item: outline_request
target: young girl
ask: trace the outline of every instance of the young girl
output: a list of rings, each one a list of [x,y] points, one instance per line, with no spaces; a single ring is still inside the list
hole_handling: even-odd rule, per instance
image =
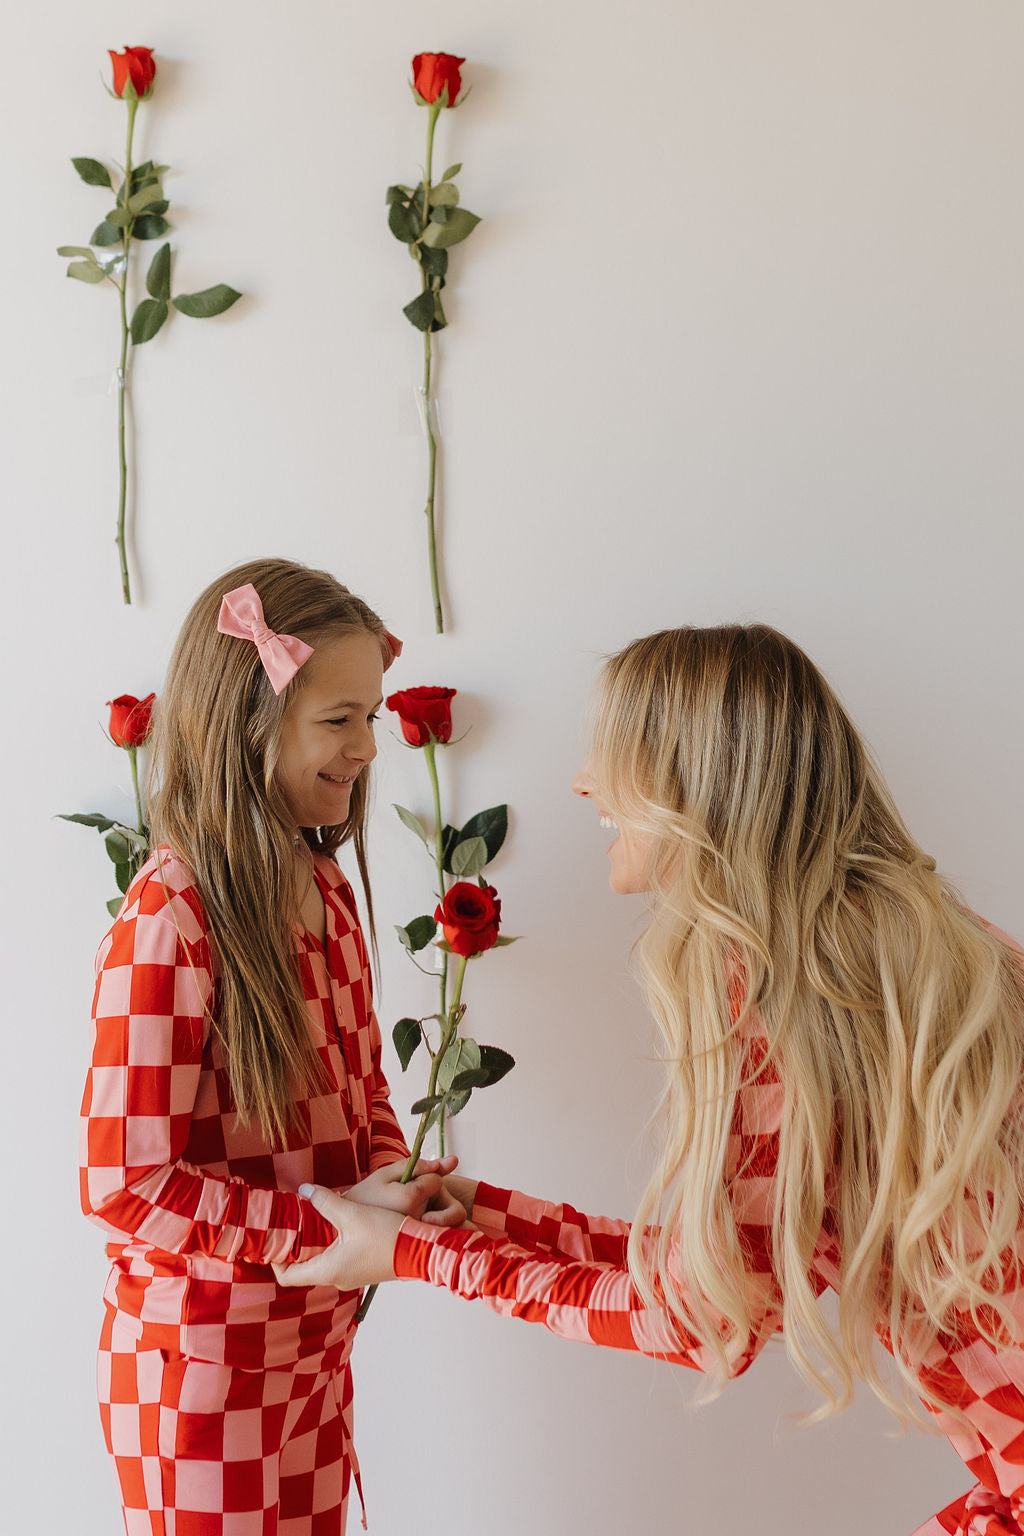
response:
[[[327,574],[282,561],[257,561],[233,571],[204,591],[185,621],[155,717],[151,811],[153,855],[134,881],[98,954],[92,1058],[83,1104],[82,1207],[112,1238],[99,1361],[100,1417],[121,1485],[127,1536],[340,1536],[356,1462],[352,1446],[350,1356],[358,1294],[320,1285],[282,1290],[270,1264],[311,1257],[334,1238],[333,1228],[295,1193],[304,1179],[422,1216],[441,1185],[438,1164],[424,1164],[409,1186],[397,1184],[408,1154],[382,1074],[367,955],[352,890],[333,858],[340,845],[352,841],[372,921],[366,870],[366,814],[382,675],[401,648],[371,609]],[[434,1220],[464,1219],[443,1196]]]
[[[1024,951],[966,910],[907,831],[856,731],[821,675],[792,642],[765,626],[665,631],[633,643],[606,665],[590,762],[573,787],[619,828],[608,851],[614,890],[650,892],[651,919],[639,947],[639,969],[668,1050],[663,1152],[633,1228],[482,1184],[449,1178],[478,1230],[442,1230],[313,1190],[312,1202],[341,1232],[337,1244],[319,1258],[277,1271],[283,1282],[361,1284],[394,1276],[422,1278],[574,1338],[645,1352],[711,1373],[718,1383],[745,1370],[768,1339],[781,1329],[793,1363],[835,1409],[847,1405],[857,1376],[905,1418],[916,1393],[980,1481],[918,1533],[988,1536],[1024,1531],[1024,1133],[1021,1086],[1024,1045]],[[873,1351],[876,1335],[893,1352],[906,1398],[880,1377]],[[833,1334],[816,1302],[826,1286],[839,1292],[839,1323]]]

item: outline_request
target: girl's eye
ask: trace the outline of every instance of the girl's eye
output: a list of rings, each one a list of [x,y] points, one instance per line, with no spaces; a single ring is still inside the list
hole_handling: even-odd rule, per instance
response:
[[[380,718],[379,713],[371,713],[368,717],[368,723],[372,724],[378,722]]]

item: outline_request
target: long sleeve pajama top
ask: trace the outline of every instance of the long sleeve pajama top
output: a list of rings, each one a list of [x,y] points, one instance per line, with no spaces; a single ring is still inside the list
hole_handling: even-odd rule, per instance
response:
[[[351,888],[333,860],[317,855],[314,872],[326,907],[326,945],[298,930],[295,942],[311,1037],[325,1080],[296,1100],[296,1119],[283,1150],[274,1150],[258,1128],[237,1122],[222,1047],[210,1018],[217,1007],[217,965],[199,895],[187,866],[163,849],[138,874],[97,956],[91,1062],[81,1110],[81,1194],[84,1211],[108,1233],[111,1268],[104,1300],[123,1317],[134,1319],[140,1348],[159,1348],[243,1369],[314,1369],[326,1356],[338,1368],[348,1360],[359,1294],[330,1287],[278,1287],[270,1265],[312,1256],[334,1241],[335,1230],[295,1191],[306,1180],[343,1191],[378,1168],[409,1156],[381,1071],[379,1030],[373,1013],[367,953]]]
[[[408,1218],[400,1229],[393,1258],[397,1276],[427,1281],[483,1303],[503,1314],[539,1322],[561,1337],[636,1351],[701,1371],[714,1364],[708,1352],[666,1312],[644,1307],[627,1268],[628,1223],[583,1215],[567,1205],[555,1205],[481,1182],[472,1213],[478,1230],[440,1229]],[[1024,1354],[992,1349],[965,1315],[954,1331],[937,1340],[921,1376],[964,1416],[940,1413],[936,1420],[979,1484],[919,1529],[915,1536],[1019,1536],[1024,1530]],[[777,1166],[782,1090],[773,1068],[764,1059],[766,1043],[753,1041],[751,1081],[738,1094],[726,1174],[748,1266],[753,1324],[750,1346],[735,1371],[743,1372],[768,1340],[781,1329],[782,1309],[771,1254],[773,1188]],[[812,1279],[820,1292],[839,1285],[839,1252],[833,1239],[823,1229],[812,1259]],[[1024,1291],[1008,1297],[1017,1319],[1024,1324]]]

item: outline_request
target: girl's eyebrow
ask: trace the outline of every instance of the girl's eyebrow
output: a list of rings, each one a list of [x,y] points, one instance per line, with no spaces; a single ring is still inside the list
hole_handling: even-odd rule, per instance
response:
[[[322,712],[330,713],[348,709],[359,709],[363,707],[359,701],[345,701],[332,705],[325,705]],[[380,709],[383,703],[383,696],[382,695],[373,706],[371,712],[375,712]]]

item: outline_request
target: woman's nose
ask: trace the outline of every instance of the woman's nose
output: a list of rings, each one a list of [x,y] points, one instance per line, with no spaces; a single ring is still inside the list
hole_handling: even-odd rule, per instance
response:
[[[571,784],[571,791],[575,794],[582,797],[589,797],[593,790],[593,781],[589,773],[589,761],[581,767]]]

